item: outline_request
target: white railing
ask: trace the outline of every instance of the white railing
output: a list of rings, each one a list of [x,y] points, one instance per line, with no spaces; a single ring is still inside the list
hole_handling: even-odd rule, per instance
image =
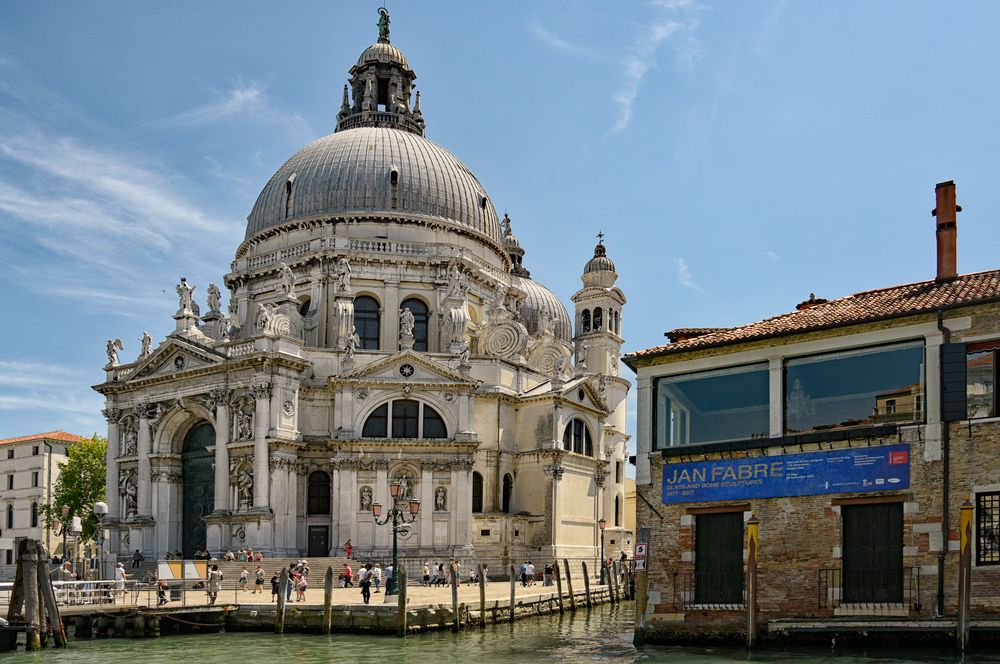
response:
[[[255,352],[255,342],[252,341],[236,344],[229,347],[228,352],[228,357],[233,358],[245,357]]]

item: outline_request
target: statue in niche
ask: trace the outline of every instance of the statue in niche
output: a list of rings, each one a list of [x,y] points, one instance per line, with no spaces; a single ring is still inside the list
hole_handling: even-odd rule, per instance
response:
[[[274,320],[277,312],[275,305],[271,304],[262,304],[258,309],[257,315],[255,321],[257,330],[262,331],[269,331]]]
[[[210,312],[215,313],[221,312],[221,293],[218,287],[214,283],[210,283],[207,290],[207,304]]]
[[[108,366],[111,367],[118,366],[120,362],[119,359],[118,351],[124,351],[124,345],[120,338],[106,340],[106,350],[108,361]]]
[[[282,293],[287,297],[295,297],[295,276],[293,271],[284,263],[280,263],[279,282],[279,287]]]
[[[578,345],[576,365],[579,370],[583,371],[587,371],[587,365],[588,345],[586,342],[582,342]]]
[[[448,296],[464,297],[468,288],[468,276],[461,271],[456,263],[452,263],[448,269]]]
[[[447,511],[447,489],[443,486],[438,486],[435,492],[435,511]]]
[[[121,455],[124,456],[133,456],[137,454],[137,433],[134,427],[131,424],[127,425],[122,434]]]
[[[137,514],[137,485],[134,474],[130,474],[125,482],[125,512],[126,518],[134,518]]]
[[[253,437],[252,424],[253,414],[249,412],[244,407],[237,410],[235,415],[236,423],[235,431],[236,435],[236,440],[248,440]]]
[[[141,347],[139,359],[143,359],[147,357],[151,354],[151,345],[153,340],[151,336],[148,331],[144,331],[140,341]]]
[[[412,337],[415,323],[415,319],[413,314],[407,306],[400,313],[400,337]]]
[[[412,479],[408,472],[405,471],[396,476],[396,482],[400,484],[399,497],[399,501],[409,501],[413,496],[413,490]]]
[[[365,485],[360,488],[360,511],[371,511],[373,500],[373,493],[370,486]]]
[[[180,309],[181,312],[194,312],[195,308],[193,302],[193,293],[197,287],[188,284],[185,277],[181,277],[180,282],[177,286],[176,289],[179,299]]]
[[[253,504],[253,475],[245,465],[238,470],[236,485],[237,485],[237,502],[240,510],[246,510],[251,508]]]
[[[348,259],[342,256],[338,260],[335,267],[337,282],[337,287],[340,292],[346,293],[351,291],[351,268]]]
[[[356,332],[356,328],[352,324],[351,333],[347,338],[345,346],[345,353],[344,360],[353,360],[356,349],[360,343],[360,337]]]
[[[467,342],[463,342],[463,346],[461,351],[459,355],[459,362],[460,366],[465,366],[469,365],[470,356],[471,352],[469,344]]]

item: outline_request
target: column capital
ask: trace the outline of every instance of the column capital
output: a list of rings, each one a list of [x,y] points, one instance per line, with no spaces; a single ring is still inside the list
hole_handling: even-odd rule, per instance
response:
[[[120,409],[109,407],[101,411],[106,420],[108,424],[117,424],[121,416],[122,412]]]
[[[208,395],[211,403],[216,408],[225,407],[229,405],[233,395],[232,389],[218,388],[209,391]]]
[[[264,382],[252,385],[250,388],[251,395],[257,400],[261,400],[270,398],[272,391],[272,384]]]

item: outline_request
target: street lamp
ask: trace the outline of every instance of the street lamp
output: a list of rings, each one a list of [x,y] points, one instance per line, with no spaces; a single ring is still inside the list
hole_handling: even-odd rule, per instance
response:
[[[100,580],[104,578],[104,549],[103,545],[104,541],[104,528],[103,523],[108,513],[108,505],[103,502],[96,502],[93,507],[93,511],[98,521],[97,538],[99,572],[98,576]]]
[[[405,524],[413,522],[418,517],[420,506],[420,501],[412,497],[406,498],[401,496],[401,483],[397,481],[390,484],[390,492],[392,500],[392,504],[382,520],[378,520],[382,512],[382,505],[377,501],[372,504],[372,510],[376,525],[385,525],[392,522],[392,564],[393,572],[386,585],[386,595],[397,595],[396,579],[398,574],[397,560],[398,546],[398,534],[407,530]],[[408,513],[403,510],[408,501]]]
[[[68,520],[70,512],[70,507],[65,504],[61,508],[61,522],[63,544],[62,551],[62,560],[63,564],[60,571],[61,576],[65,581],[65,565],[67,561],[67,532],[69,527]]]
[[[600,583],[604,585],[606,580],[605,576],[606,572],[605,568],[604,549],[604,534],[606,526],[606,520],[602,517],[598,522],[601,538],[601,550],[600,571],[601,569],[600,578]]]

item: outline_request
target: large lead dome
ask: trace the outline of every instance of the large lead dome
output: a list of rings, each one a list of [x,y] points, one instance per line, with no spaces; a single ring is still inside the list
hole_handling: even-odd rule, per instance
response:
[[[469,228],[501,246],[502,236],[496,211],[485,190],[470,170],[450,152],[417,134],[395,128],[363,126],[330,134],[306,146],[286,161],[265,186],[248,217],[247,238],[266,228],[297,220],[375,214],[420,222],[433,221]]]

